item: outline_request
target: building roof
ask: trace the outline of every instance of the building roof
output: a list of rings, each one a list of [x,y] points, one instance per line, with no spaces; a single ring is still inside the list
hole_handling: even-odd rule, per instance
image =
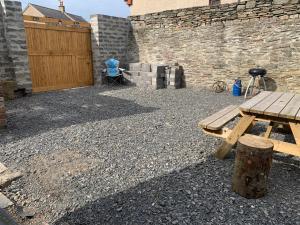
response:
[[[79,22],[86,22],[86,20],[82,17],[77,15],[71,14],[66,12],[64,13],[59,10],[57,10],[53,9],[38,5],[32,4],[30,3],[29,5],[33,6],[36,9],[46,17],[59,19],[68,20]]]
[[[133,0],[125,0],[123,1],[127,2],[127,3],[130,7],[133,3],[132,4]]]

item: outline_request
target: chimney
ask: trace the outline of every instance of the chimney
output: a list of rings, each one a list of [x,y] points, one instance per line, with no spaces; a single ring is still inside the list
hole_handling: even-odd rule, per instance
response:
[[[59,0],[60,4],[59,6],[59,10],[63,13],[65,12],[65,8],[63,0]]]

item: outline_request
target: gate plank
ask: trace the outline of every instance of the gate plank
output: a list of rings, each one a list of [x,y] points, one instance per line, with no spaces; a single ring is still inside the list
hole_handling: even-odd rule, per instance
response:
[[[46,91],[66,89],[70,88],[88,86],[93,85],[93,72],[92,65],[91,42],[91,33],[89,28],[84,28],[60,26],[51,26],[43,24],[25,23],[25,26],[31,74],[33,92],[37,92]]]

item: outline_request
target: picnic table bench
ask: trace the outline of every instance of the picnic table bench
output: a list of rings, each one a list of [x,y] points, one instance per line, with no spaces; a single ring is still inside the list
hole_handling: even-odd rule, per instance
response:
[[[274,150],[280,152],[300,157],[300,94],[277,92],[271,92],[265,91],[239,106],[232,105],[208,117],[200,122],[199,125],[203,130],[207,134],[225,139],[222,144],[217,150],[216,157],[222,159],[226,156],[237,142],[240,137],[247,133],[251,133],[251,128],[258,122],[265,122],[267,125],[266,131],[264,132],[263,137],[271,141],[274,145]],[[275,127],[280,127],[294,136],[295,143],[290,143],[283,141],[271,139],[270,136]],[[224,126],[237,117],[241,117],[240,119],[233,129],[230,129]]]

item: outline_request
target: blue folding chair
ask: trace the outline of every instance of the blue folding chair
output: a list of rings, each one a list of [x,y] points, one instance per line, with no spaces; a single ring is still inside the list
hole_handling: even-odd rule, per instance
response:
[[[110,83],[118,85],[123,84],[123,73],[125,69],[119,68],[119,61],[113,58],[109,58],[105,63],[105,64],[107,68],[102,72],[104,72],[106,77],[109,85]]]

